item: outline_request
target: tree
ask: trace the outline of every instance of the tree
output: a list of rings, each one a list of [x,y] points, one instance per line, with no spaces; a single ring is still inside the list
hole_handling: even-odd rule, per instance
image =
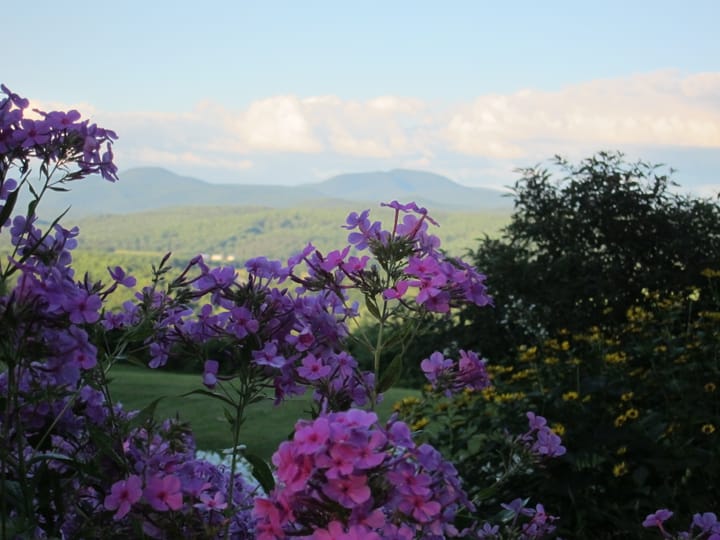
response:
[[[627,163],[622,154],[602,152],[575,165],[559,157],[554,158],[555,171],[540,167],[522,169],[513,190],[515,202],[511,221],[499,239],[484,238],[471,254],[476,267],[487,273],[489,290],[494,297],[495,314],[465,311],[463,329],[454,331],[456,341],[467,347],[474,340],[482,343],[485,354],[502,355],[513,345],[563,328],[578,329],[601,323],[615,324],[624,320],[626,309],[643,297],[643,291],[672,292],[696,286],[705,280],[699,273],[706,268],[716,268],[720,262],[720,207],[717,201],[682,195],[671,189],[676,186],[663,166],[643,162]]]

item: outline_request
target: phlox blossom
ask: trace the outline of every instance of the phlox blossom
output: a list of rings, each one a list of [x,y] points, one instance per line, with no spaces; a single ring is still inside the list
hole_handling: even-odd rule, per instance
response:
[[[139,501],[142,495],[142,481],[140,477],[136,475],[132,475],[126,479],[117,482],[112,485],[110,494],[105,497],[104,504],[105,508],[109,510],[117,510],[113,517],[114,520],[119,520],[128,514],[133,504]]]
[[[182,500],[181,483],[179,478],[173,475],[168,475],[164,476],[153,476],[148,482],[144,492],[145,497],[154,510],[160,511],[177,510],[182,507]]]

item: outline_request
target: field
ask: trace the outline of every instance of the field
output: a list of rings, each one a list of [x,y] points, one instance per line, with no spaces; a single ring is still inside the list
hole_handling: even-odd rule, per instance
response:
[[[117,365],[112,368],[110,389],[114,400],[122,403],[127,410],[141,409],[160,396],[164,396],[157,406],[155,418],[162,419],[178,416],[181,420],[189,422],[196,437],[198,448],[205,450],[220,450],[232,446],[230,430],[219,402],[202,395],[181,396],[186,393],[202,387],[200,375],[175,373]],[[290,400],[276,407],[271,398],[248,408],[246,421],[241,430],[241,442],[247,445],[248,451],[268,460],[281,441],[289,436],[297,419],[306,418],[311,400],[309,395]],[[404,396],[419,394],[416,390],[394,388],[386,394],[385,399],[377,410],[381,418],[386,418],[391,414],[393,404]]]

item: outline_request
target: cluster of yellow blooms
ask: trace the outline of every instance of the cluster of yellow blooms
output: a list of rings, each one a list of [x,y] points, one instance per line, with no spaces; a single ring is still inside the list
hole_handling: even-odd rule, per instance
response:
[[[636,420],[639,416],[639,410],[635,408],[630,408],[616,418],[614,422],[615,427],[621,427],[625,424],[627,420]]]

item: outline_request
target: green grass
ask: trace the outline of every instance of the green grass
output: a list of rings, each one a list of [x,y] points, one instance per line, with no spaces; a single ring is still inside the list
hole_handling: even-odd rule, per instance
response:
[[[112,367],[110,389],[113,400],[122,403],[126,410],[141,409],[160,396],[165,396],[157,405],[155,417],[159,419],[178,416],[182,420],[191,424],[199,449],[218,450],[233,446],[229,425],[224,416],[221,402],[202,395],[179,396],[196,389],[202,389],[201,376],[197,374],[181,374],[164,371],[116,365]],[[241,443],[247,445],[247,450],[268,460],[281,441],[287,438],[298,418],[306,418],[311,399],[309,395],[291,399],[276,407],[271,399],[249,406],[246,414],[247,418],[241,429]],[[384,401],[378,408],[378,415],[384,419],[389,416],[396,401],[408,395],[419,395],[417,390],[395,388],[386,393]]]

